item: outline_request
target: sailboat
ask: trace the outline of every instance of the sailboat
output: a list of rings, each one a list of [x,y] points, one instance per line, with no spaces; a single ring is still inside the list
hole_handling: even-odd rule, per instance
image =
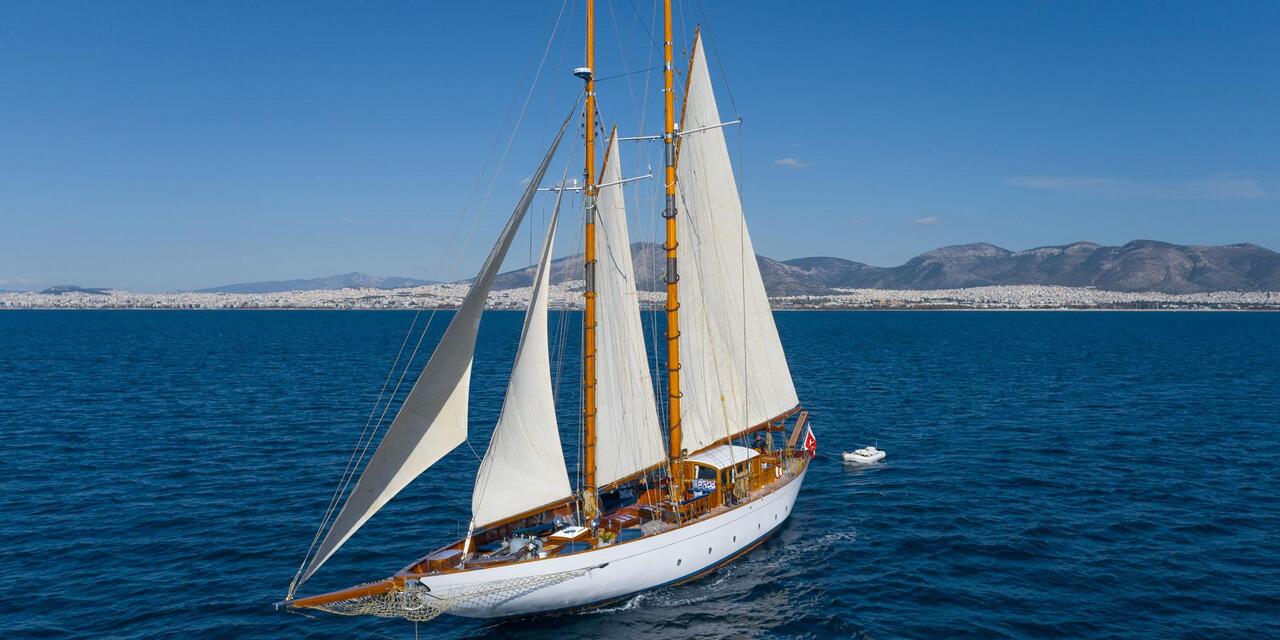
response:
[[[497,618],[583,610],[702,576],[756,548],[789,519],[817,444],[799,402],[747,232],[723,126],[712,86],[701,36],[694,33],[679,120],[675,110],[671,1],[664,0],[664,131],[659,138],[664,146],[666,331],[665,404],[658,404],[649,364],[627,228],[617,127],[606,139],[601,166],[597,167],[593,3],[586,1],[586,64],[573,73],[584,81],[582,105],[585,163],[581,188],[585,232],[580,475],[574,488],[561,450],[548,340],[548,298],[553,242],[566,182],[554,187],[556,202],[542,246],[503,407],[476,475],[466,536],[431,550],[389,577],[326,594],[299,596],[298,591],[380,508],[467,438],[471,364],[487,295],[577,109],[564,120],[443,336],[344,501],[336,497],[282,604],[290,609],[429,620],[443,614],[477,618]]]

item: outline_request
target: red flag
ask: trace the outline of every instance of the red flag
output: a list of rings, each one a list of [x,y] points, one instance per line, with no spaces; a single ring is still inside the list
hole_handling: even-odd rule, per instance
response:
[[[806,434],[803,443],[803,448],[808,451],[811,458],[816,457],[817,447],[817,441],[810,427],[806,427]]]

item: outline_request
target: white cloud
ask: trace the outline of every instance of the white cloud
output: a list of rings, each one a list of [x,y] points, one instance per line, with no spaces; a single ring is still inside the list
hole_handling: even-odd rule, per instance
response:
[[[811,164],[796,158],[790,157],[786,157],[775,160],[775,165],[790,169],[798,169],[811,166]]]
[[[353,219],[349,216],[344,216],[340,218],[340,221],[344,223],[352,223]]]
[[[1082,190],[1098,189],[1116,186],[1120,181],[1106,178],[1053,176],[1022,176],[1008,178],[1004,181],[1009,185],[1033,189]]]
[[[1258,199],[1270,197],[1268,193],[1259,180],[1255,179],[1237,179],[1217,178],[1219,179],[1201,180],[1187,182],[1183,187],[1188,194],[1208,199]]]
[[[942,219],[936,216],[927,216],[914,220],[913,223],[917,225],[927,226],[936,225],[940,223]]]
[[[1005,179],[1005,184],[1022,188],[1077,193],[1086,193],[1130,197],[1170,199],[1206,199],[1215,200],[1238,199],[1260,199],[1272,196],[1258,178],[1214,177],[1204,179],[1167,182],[1155,182],[1127,179],[1069,176],[1018,176]]]

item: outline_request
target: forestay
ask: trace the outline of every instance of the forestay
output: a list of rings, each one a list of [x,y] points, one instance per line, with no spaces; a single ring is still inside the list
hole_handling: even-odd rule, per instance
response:
[[[571,496],[572,492],[558,432],[548,341],[548,326],[549,269],[560,204],[563,191],[559,191],[543,246],[502,411],[477,474],[472,499],[472,527],[482,527]]]
[[[596,463],[597,485],[604,486],[660,463],[665,456],[641,321],[623,193],[617,137],[616,130],[610,138],[600,179],[601,187],[597,198],[598,220],[596,227],[597,258],[596,275],[598,314]]]
[[[415,478],[466,439],[470,374],[477,333],[488,293],[566,129],[572,118],[571,114],[562,124],[547,153],[537,168],[517,205],[428,363],[420,375],[304,572],[298,584],[306,580],[373,515]]]
[[[793,409],[798,400],[771,312],[745,221],[725,140],[718,111],[700,38],[695,40],[681,129],[690,132],[680,138],[677,165],[680,300],[683,445],[692,452]]]

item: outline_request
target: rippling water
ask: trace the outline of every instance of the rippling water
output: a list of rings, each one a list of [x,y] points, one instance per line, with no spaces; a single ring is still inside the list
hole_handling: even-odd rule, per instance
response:
[[[801,397],[812,411],[822,452],[832,454],[877,440],[890,454],[884,464],[857,469],[826,458],[816,460],[789,525],[760,549],[700,582],[645,594],[610,610],[500,625],[444,617],[417,630],[425,637],[621,638],[856,637],[1278,637],[1280,629],[1280,314],[1168,313],[796,312],[777,315]],[[290,615],[272,611],[302,556],[412,314],[390,312],[101,312],[0,312],[0,443],[0,629],[5,637],[74,636],[148,638],[414,637],[414,625],[402,621]],[[320,590],[385,576],[464,527],[476,456],[464,445],[374,518],[306,587]],[[519,313],[488,314],[476,365],[473,444],[482,447],[497,410],[519,329]],[[572,433],[576,386],[568,366],[560,416]],[[437,338],[447,318],[438,317],[426,344]]]

